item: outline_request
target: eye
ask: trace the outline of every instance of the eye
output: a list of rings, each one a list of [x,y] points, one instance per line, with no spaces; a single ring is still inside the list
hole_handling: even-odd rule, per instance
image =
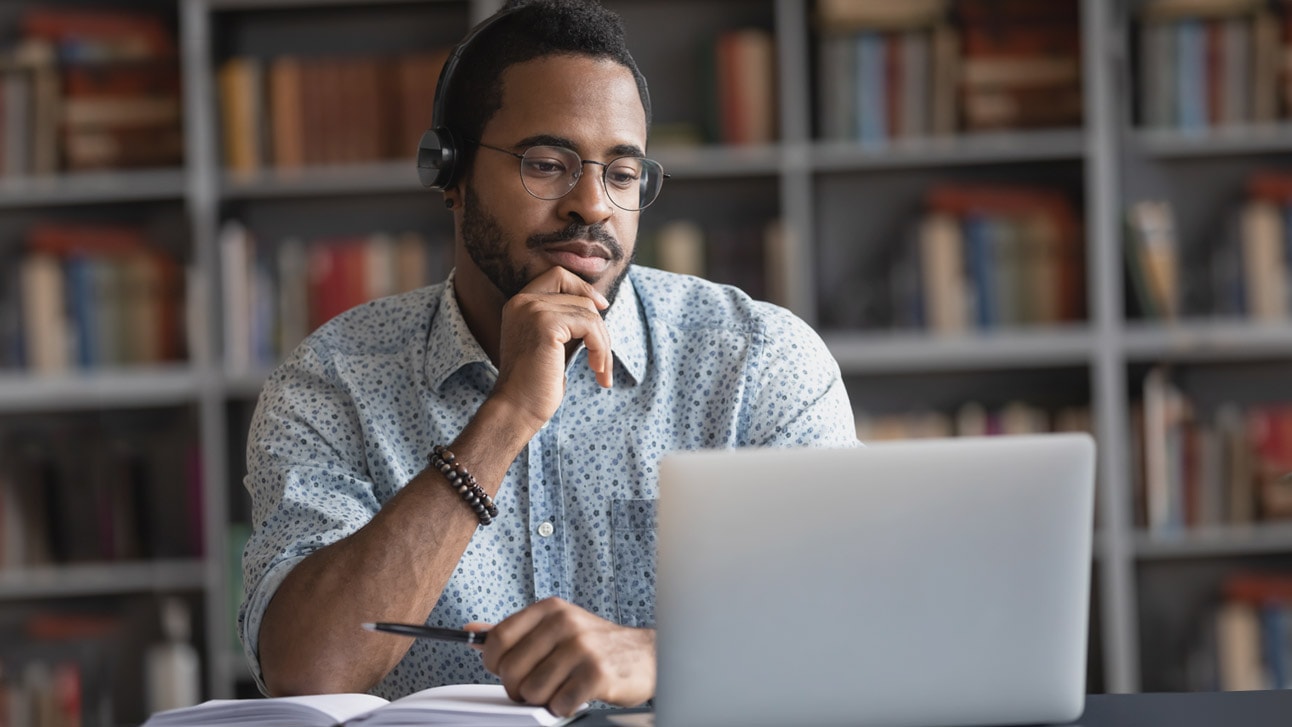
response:
[[[641,177],[641,165],[630,159],[622,159],[612,162],[606,169],[606,182],[620,189],[628,189],[636,185]]]
[[[568,169],[564,160],[554,157],[541,155],[531,156],[526,155],[522,161],[523,172],[528,176],[535,177],[548,177],[564,175]]]

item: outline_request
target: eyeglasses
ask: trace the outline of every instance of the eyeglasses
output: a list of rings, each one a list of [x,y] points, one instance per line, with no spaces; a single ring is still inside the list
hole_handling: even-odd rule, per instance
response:
[[[522,184],[529,194],[541,200],[556,200],[568,194],[583,176],[583,165],[590,164],[602,167],[601,181],[607,196],[614,205],[626,211],[640,211],[656,201],[664,180],[669,177],[657,161],[643,157],[623,156],[604,162],[583,159],[574,151],[565,147],[542,145],[529,147],[523,154],[475,141],[480,147],[508,154],[518,159]]]

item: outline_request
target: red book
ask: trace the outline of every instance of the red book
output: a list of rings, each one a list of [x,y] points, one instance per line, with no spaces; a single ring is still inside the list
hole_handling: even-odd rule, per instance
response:
[[[1280,204],[1292,203],[1292,175],[1274,171],[1256,172],[1249,178],[1247,186],[1249,195],[1253,198],[1270,201]]]
[[[1033,57],[1080,56],[1080,37],[1077,26],[1045,23],[1030,23],[1020,22],[1006,26],[965,25],[961,31],[961,40],[965,57]]]
[[[1262,605],[1270,603],[1292,604],[1292,574],[1262,573],[1249,572],[1233,574],[1226,579],[1223,586],[1223,591],[1226,598],[1250,603],[1256,605]]]
[[[1261,506],[1261,516],[1265,519],[1284,519],[1292,517],[1292,405],[1271,405],[1252,407],[1248,414],[1248,430],[1255,462],[1255,473],[1258,501]]]
[[[902,98],[907,89],[902,88],[902,47],[903,39],[900,33],[886,33],[882,36],[884,44],[884,65],[886,96],[884,100],[888,133],[889,138],[897,138],[902,127],[901,118]]]
[[[746,100],[742,97],[739,79],[740,68],[739,37],[736,32],[726,32],[718,37],[716,44],[717,61],[716,65],[718,91],[720,95],[721,143],[737,145],[748,142],[747,124],[742,112],[747,106]]]
[[[159,17],[150,14],[120,10],[98,10],[44,7],[36,5],[27,8],[22,19],[22,29],[25,36],[46,39],[56,43],[81,42],[88,40],[120,41],[139,51],[140,55],[153,57],[176,54],[176,48],[173,33]]]
[[[1224,119],[1223,107],[1225,91],[1223,65],[1224,26],[1221,20],[1212,19],[1205,22],[1205,45],[1204,52],[1205,68],[1204,89],[1206,96],[1207,122],[1211,125],[1217,125]]]
[[[37,223],[27,230],[26,240],[28,251],[46,253],[64,257],[75,255],[108,255],[135,252],[147,247],[147,237],[141,228],[130,226],[105,224]]]

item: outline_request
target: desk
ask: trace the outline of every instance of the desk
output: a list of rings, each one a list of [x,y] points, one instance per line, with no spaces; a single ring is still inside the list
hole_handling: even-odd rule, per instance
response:
[[[1292,690],[1277,691],[1193,693],[1162,693],[1115,695],[1092,695],[1087,697],[1085,711],[1081,719],[1065,725],[1052,725],[1048,727],[1289,727],[1292,723]],[[613,714],[627,715],[644,710],[609,710],[608,713],[592,713],[576,721],[573,727],[619,727],[609,718]]]
[[[1092,695],[1087,698],[1085,711],[1081,719],[1072,724],[1084,727],[1246,727],[1286,727],[1292,724],[1292,690],[1209,693],[1161,693],[1118,695]]]

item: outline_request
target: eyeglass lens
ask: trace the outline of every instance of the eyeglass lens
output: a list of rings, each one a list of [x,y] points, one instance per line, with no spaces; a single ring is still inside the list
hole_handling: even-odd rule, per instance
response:
[[[546,200],[557,199],[568,193],[577,183],[583,172],[585,162],[573,151],[567,148],[550,146],[537,146],[528,148],[521,160],[521,175],[524,186],[533,196]],[[636,157],[620,157],[603,164],[590,162],[600,168],[605,191],[612,202],[620,208],[631,211],[643,209],[654,201],[663,185],[663,168],[653,160]]]

